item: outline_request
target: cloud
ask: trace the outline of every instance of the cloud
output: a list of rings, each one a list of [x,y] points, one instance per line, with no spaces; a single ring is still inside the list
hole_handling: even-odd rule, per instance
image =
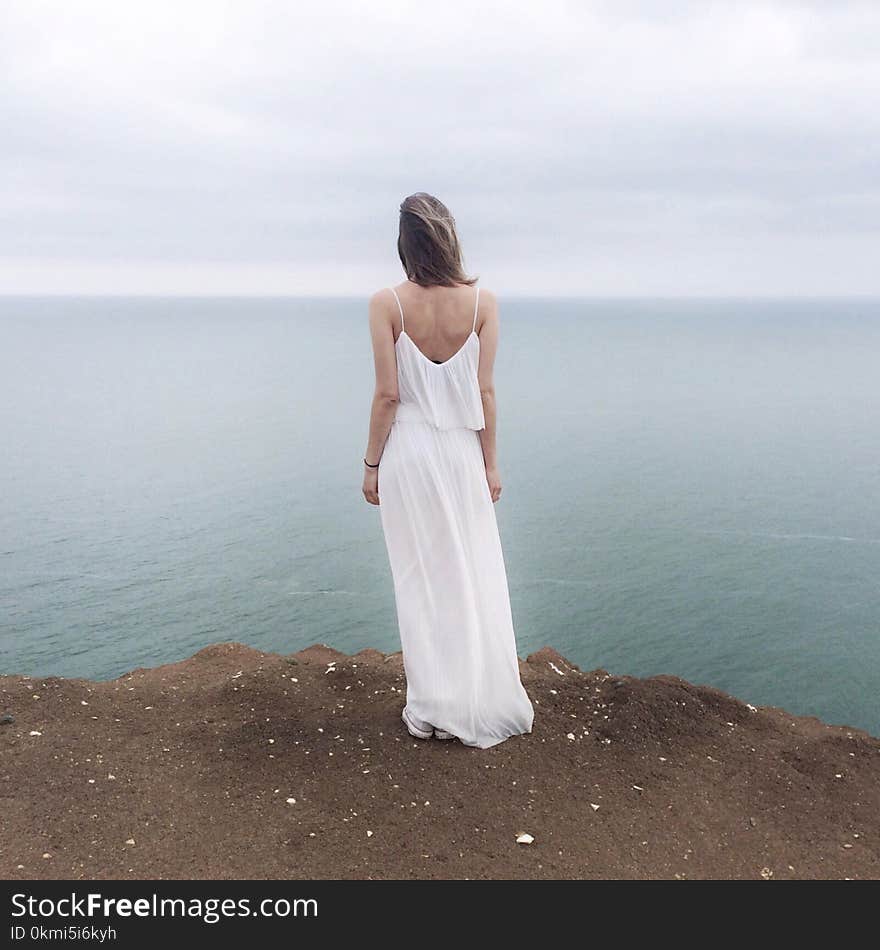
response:
[[[58,2],[7,0],[0,13],[0,120],[5,131],[0,164],[0,292],[367,293],[399,275],[395,246],[398,203],[413,190],[429,190],[448,202],[460,227],[468,267],[501,293],[695,294],[877,293],[878,122],[880,6],[869,3],[576,3],[447,3],[437,10],[416,3],[146,2]]]

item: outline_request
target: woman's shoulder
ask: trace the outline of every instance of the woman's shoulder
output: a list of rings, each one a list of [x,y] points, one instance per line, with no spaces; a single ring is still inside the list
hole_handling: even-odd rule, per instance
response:
[[[374,308],[378,309],[387,308],[389,305],[396,306],[393,291],[393,285],[389,284],[377,290],[370,295],[369,300],[370,309]]]
[[[486,325],[487,320],[497,320],[498,310],[496,294],[490,289],[483,287],[479,287],[479,296],[477,306],[478,318],[478,322],[481,327]]]

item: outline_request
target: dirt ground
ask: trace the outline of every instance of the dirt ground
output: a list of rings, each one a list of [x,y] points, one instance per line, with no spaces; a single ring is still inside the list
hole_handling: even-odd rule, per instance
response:
[[[641,679],[582,671],[548,648],[521,662],[523,681],[536,707],[535,731],[486,750],[408,736],[400,719],[406,691],[401,656],[368,650],[350,657],[320,645],[287,657],[223,642],[178,663],[136,670],[107,683],[61,678],[0,677],[0,711],[14,720],[0,725],[0,872],[5,879],[197,879],[840,878],[880,878],[880,740],[854,728],[834,727],[773,708],[749,706],[718,691],[666,676]],[[531,844],[516,843],[521,832],[533,837]]]

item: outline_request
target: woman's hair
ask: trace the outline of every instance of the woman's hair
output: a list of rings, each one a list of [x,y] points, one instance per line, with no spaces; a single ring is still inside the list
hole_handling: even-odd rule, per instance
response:
[[[449,209],[437,198],[424,192],[419,192],[405,198],[400,206],[400,218],[398,244],[398,252],[408,279],[422,286],[454,286],[459,284],[474,285],[478,277],[468,277],[463,269],[461,249],[455,226],[455,221]]]

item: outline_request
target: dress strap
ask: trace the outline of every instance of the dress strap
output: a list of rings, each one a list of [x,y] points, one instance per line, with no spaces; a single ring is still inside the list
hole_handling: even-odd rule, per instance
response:
[[[398,307],[400,311],[401,319],[401,330],[404,331],[404,318],[403,309],[396,291],[395,291],[393,287],[389,287],[393,294],[397,302]]]
[[[479,291],[481,287],[477,286],[476,291],[475,305],[474,314],[474,318],[472,330],[472,334],[475,331],[479,301]]]

